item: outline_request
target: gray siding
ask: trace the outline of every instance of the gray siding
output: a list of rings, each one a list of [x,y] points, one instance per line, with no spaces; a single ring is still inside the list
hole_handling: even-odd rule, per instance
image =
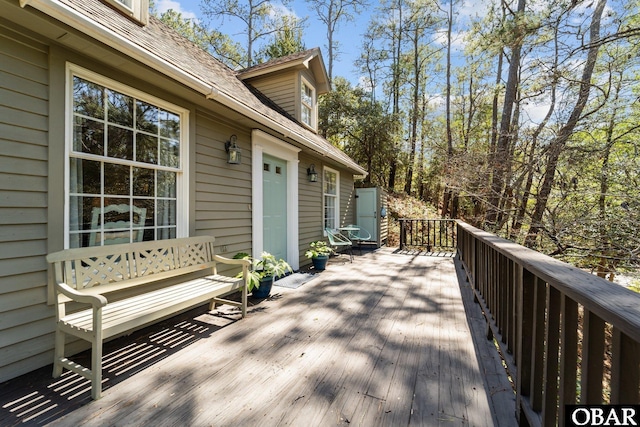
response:
[[[297,74],[295,71],[288,71],[274,75],[269,75],[263,78],[251,80],[250,84],[257,88],[261,92],[271,99],[275,103],[296,118],[296,100],[298,96],[296,80]]]
[[[46,46],[24,34],[18,33],[0,24],[0,382],[50,362],[50,350],[52,346],[53,309],[46,304],[47,265],[44,258],[47,252],[48,128],[49,95],[48,84],[48,50]]]
[[[252,228],[251,203],[251,172],[250,135],[248,131],[244,133],[218,119],[203,112],[198,112],[196,119],[196,154],[195,165],[196,169],[195,180],[196,192],[195,215],[195,229],[197,235],[213,235],[216,239],[216,252],[224,256],[232,256],[239,251],[251,252],[251,232]],[[238,137],[238,145],[242,150],[243,161],[241,165],[227,165],[224,144],[233,133]]]
[[[307,154],[301,153],[299,157],[299,231],[300,253],[300,266],[311,262],[304,256],[304,252],[308,249],[309,243],[316,240],[325,240],[323,225],[323,198],[322,171],[325,164],[319,158],[315,158]],[[331,168],[340,172],[340,226],[354,223],[355,207],[355,194],[353,174],[332,164],[326,164]],[[315,164],[315,170],[319,172],[319,181],[315,183],[309,183],[307,175],[307,169],[311,164]]]
[[[300,265],[304,265],[310,262],[304,255],[309,246],[312,241],[323,239],[323,201],[321,175],[322,177],[322,162],[302,153],[299,157],[299,217]],[[315,170],[319,172],[320,178],[318,182],[312,183],[308,181],[307,173],[307,169],[311,164],[315,164]]]

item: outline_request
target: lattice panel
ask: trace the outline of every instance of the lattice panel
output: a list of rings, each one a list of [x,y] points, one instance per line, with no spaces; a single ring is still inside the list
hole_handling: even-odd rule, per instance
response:
[[[100,284],[116,282],[130,279],[129,262],[125,254],[85,258],[79,260],[75,260],[74,270],[76,275],[75,280],[75,285],[77,289],[86,289]]]
[[[141,251],[137,251],[135,254],[137,269],[137,273],[138,277],[151,275],[176,269],[178,266],[176,262],[175,247],[165,248],[149,249]]]
[[[196,243],[194,244],[184,245],[176,248],[178,252],[179,259],[179,263],[180,267],[187,267],[195,265],[199,265],[205,263],[209,261],[208,249],[208,245],[201,243]]]

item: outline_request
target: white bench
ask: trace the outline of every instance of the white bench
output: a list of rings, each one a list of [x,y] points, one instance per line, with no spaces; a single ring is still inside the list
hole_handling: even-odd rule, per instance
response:
[[[56,307],[56,327],[53,375],[57,379],[62,373],[63,368],[73,371],[92,381],[92,399],[99,399],[101,394],[102,370],[102,341],[158,321],[208,301],[212,310],[218,302],[241,307],[243,318],[246,314],[247,300],[247,275],[250,261],[224,258],[214,254],[214,237],[205,236],[64,250],[47,255],[47,261],[53,265],[54,281],[50,285],[50,295]],[[91,370],[65,357],[65,334],[72,335],[90,342],[92,350]],[[243,278],[236,278],[218,274],[217,263],[242,266]],[[67,303],[79,303],[92,306],[67,313]],[[241,290],[241,302],[227,300],[220,297]],[[135,291],[136,295],[119,299],[111,297],[124,290]]]

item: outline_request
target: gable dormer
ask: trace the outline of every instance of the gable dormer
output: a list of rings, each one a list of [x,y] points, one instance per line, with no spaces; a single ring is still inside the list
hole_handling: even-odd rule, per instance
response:
[[[317,133],[318,115],[317,99],[319,95],[329,92],[330,84],[319,47],[305,51],[275,59],[238,72],[238,77],[258,90],[303,125],[313,131]]]

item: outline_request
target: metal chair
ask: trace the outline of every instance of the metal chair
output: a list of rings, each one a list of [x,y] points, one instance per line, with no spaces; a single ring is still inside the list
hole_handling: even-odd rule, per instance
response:
[[[329,241],[330,246],[335,247],[337,252],[340,247],[342,247],[348,250],[350,255],[350,262],[354,261],[353,260],[352,246],[352,242],[345,236],[335,230],[329,228],[325,228],[326,233]]]
[[[355,224],[347,225],[347,231],[348,237],[352,242],[357,243],[360,254],[362,254],[362,242],[370,241],[372,238],[371,234],[366,230]]]

